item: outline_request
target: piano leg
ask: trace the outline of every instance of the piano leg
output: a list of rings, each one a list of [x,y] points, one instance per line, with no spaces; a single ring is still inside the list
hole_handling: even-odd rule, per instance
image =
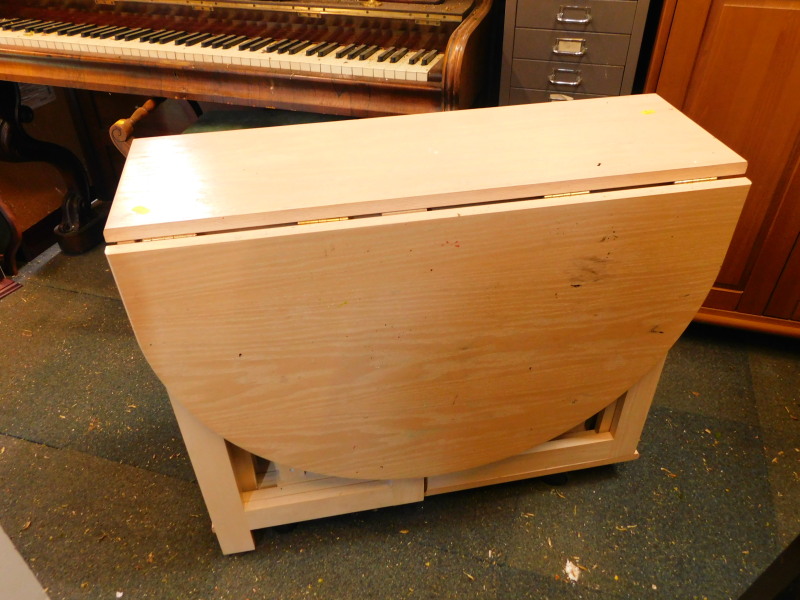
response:
[[[92,201],[92,191],[86,167],[77,156],[67,149],[59,145],[34,139],[24,131],[22,124],[33,119],[32,110],[22,105],[18,84],[0,80],[0,160],[8,162],[28,162],[39,161],[49,163],[57,169],[67,184],[67,190],[63,198],[60,224],[55,227],[55,234],[60,247],[65,253],[78,254],[86,251],[103,241],[102,233],[109,207],[107,203]]]

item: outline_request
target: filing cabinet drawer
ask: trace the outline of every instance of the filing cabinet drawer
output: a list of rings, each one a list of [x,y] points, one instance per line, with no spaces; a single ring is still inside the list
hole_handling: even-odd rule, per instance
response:
[[[536,90],[516,88],[511,88],[509,96],[509,104],[521,104],[560,101],[564,101],[604,97],[601,95],[574,93],[568,93],[557,91]]]
[[[633,26],[637,5],[636,0],[542,0],[533,2],[520,2],[517,11],[516,27],[611,33],[629,34]]]
[[[568,62],[624,66],[626,61],[630,36],[617,34],[605,34],[586,32],[569,32],[539,29],[518,28],[515,33],[514,46],[514,57],[522,59],[554,60]]]
[[[581,93],[601,95],[618,95],[620,91],[624,68],[616,66],[566,63],[562,62],[517,59],[513,61],[510,85],[513,88],[521,88],[540,89],[548,91],[558,91],[566,93]]]

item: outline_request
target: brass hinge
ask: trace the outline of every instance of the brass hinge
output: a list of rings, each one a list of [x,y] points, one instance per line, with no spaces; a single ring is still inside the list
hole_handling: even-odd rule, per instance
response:
[[[565,197],[573,196],[586,195],[592,193],[589,191],[582,191],[578,192],[572,192],[556,194],[548,195],[544,195],[543,198],[545,199]]]
[[[332,222],[345,221],[349,219],[349,217],[337,217],[335,218],[317,219],[301,221],[296,222],[299,225],[307,225],[325,223]]]
[[[165,236],[161,236],[149,238],[144,238],[140,241],[145,242],[161,241],[170,240],[185,238],[196,237],[196,233],[187,233],[189,234],[184,234]]]
[[[709,177],[705,178],[700,178],[683,180],[679,180],[674,182],[676,184],[682,184],[702,182],[709,181],[713,181],[717,180],[717,177]]]

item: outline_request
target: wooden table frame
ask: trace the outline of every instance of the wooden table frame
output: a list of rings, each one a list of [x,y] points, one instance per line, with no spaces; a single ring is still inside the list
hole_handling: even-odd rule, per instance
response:
[[[134,142],[106,232],[108,258],[140,347],[167,389],[223,553],[253,550],[255,529],[424,500],[426,496],[633,459],[667,352],[697,312],[719,267],[748,189],[743,160],[655,96],[528,106],[186,136]],[[378,163],[354,183],[348,170],[382,143],[411,158],[415,178],[399,178],[395,163]],[[333,160],[305,170],[306,147],[338,148]],[[563,142],[565,123],[583,136],[579,145]],[[281,154],[251,155],[252,147],[281,148]],[[428,141],[425,153],[414,153],[415,139]],[[268,173],[270,194],[255,193]],[[534,133],[554,143],[535,144]],[[489,154],[475,140],[499,151]]]
[[[259,458],[226,441],[201,423],[176,400],[172,404],[223,554],[242,552],[255,549],[252,530],[367,510],[422,501],[427,496],[531,478],[567,471],[628,461],[638,458],[637,446],[664,364],[663,360],[621,397],[595,416],[593,428],[586,430],[581,427],[523,453],[498,462],[455,473],[431,477],[395,480],[360,480],[323,476],[268,462],[267,472],[258,472]]]

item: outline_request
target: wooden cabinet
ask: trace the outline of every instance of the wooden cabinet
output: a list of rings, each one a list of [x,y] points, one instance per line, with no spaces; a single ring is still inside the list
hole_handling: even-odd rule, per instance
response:
[[[506,7],[499,104],[513,104],[617,95],[631,93],[649,0],[586,0],[572,4],[557,0],[508,0]]]
[[[800,2],[796,0],[667,0],[663,12],[646,89],[658,93],[748,160],[747,176],[754,182],[730,247],[714,287],[699,314],[698,320],[800,336],[800,145]]]

